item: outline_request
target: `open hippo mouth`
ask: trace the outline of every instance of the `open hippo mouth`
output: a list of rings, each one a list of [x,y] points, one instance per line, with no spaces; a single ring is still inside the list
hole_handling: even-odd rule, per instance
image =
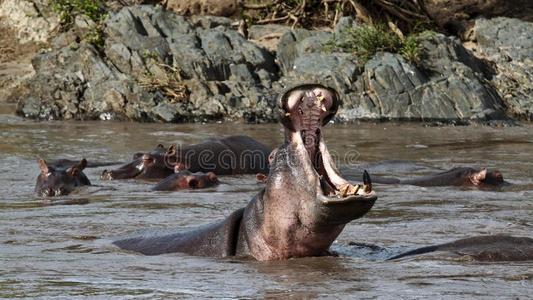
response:
[[[368,210],[362,209],[360,216],[353,216],[360,217],[370,209],[377,198],[372,189],[370,178],[366,170],[363,175],[364,186],[359,184],[353,185],[341,177],[328,150],[322,135],[322,127],[330,121],[338,109],[338,96],[335,90],[316,84],[305,84],[290,89],[283,93],[278,102],[281,123],[288,129],[289,133],[287,137],[297,151],[298,155],[308,157],[299,159],[307,166],[307,179],[310,183],[314,182],[318,186],[316,198],[325,206],[334,206],[340,204],[346,204],[356,201],[361,201],[369,204]]]

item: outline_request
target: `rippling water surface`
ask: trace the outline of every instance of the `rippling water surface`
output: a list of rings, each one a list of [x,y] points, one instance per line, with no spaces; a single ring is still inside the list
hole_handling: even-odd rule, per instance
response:
[[[425,127],[419,124],[396,124],[329,125],[323,130],[330,151],[336,155],[339,165],[373,162],[388,159],[408,160],[442,169],[460,166],[498,168],[512,185],[499,190],[479,190],[451,187],[425,187],[374,185],[379,198],[371,212],[364,217],[349,224],[332,247],[342,256],[296,259],[277,262],[261,262],[240,258],[213,259],[176,254],[147,256],[121,251],[111,245],[112,239],[143,229],[185,227],[200,225],[226,216],[244,205],[262,188],[252,175],[220,178],[225,184],[207,190],[172,192],[149,192],[152,183],[132,180],[118,181],[101,181],[98,176],[104,168],[85,169],[94,186],[60,199],[86,204],[64,205],[42,205],[42,199],[33,194],[35,180],[40,171],[37,162],[40,157],[50,160],[61,158],[101,161],[129,161],[134,152],[151,150],[158,144],[192,144],[208,137],[243,133],[273,147],[281,145],[283,133],[279,124],[261,125],[226,124],[154,124],[95,122],[35,122],[12,116],[12,107],[2,106],[0,110],[0,204],[0,297],[52,298],[56,297],[135,298],[388,298],[528,298],[533,292],[533,263],[479,263],[449,254],[439,253],[391,262],[382,262],[384,255],[419,246],[445,242],[474,235],[502,234],[533,237],[533,127],[496,128],[480,127]],[[425,174],[429,170],[382,170],[381,175],[411,176]],[[350,242],[379,246],[380,251],[350,246]]]

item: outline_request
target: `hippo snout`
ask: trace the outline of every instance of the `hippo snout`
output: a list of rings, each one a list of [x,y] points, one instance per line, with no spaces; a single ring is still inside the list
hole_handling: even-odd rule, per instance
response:
[[[103,171],[100,177],[101,180],[111,180],[113,179],[112,174],[112,172],[107,170],[103,170]]]

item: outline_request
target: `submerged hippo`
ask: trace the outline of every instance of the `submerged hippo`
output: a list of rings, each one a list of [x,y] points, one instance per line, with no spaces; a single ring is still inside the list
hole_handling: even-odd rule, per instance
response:
[[[176,167],[180,170],[188,170],[192,172],[212,172],[218,175],[245,174],[253,174],[261,172],[268,172],[269,167],[267,160],[271,148],[247,136],[229,136],[220,138],[209,138],[197,144],[181,147],[171,146],[167,149],[163,145],[159,145],[149,153],[136,153],[131,162],[111,171],[104,170],[101,176],[102,179],[126,179],[130,178],[143,179],[163,179],[173,174]]]
[[[135,153],[131,162],[113,170],[104,170],[101,175],[101,179],[106,180],[135,178],[136,179],[163,179],[174,173],[172,167],[167,164],[165,160],[167,149],[163,145],[159,144],[155,149],[147,153]]]
[[[72,192],[77,187],[91,184],[87,176],[83,173],[83,169],[87,166],[87,162],[85,158],[78,162],[68,165],[62,164],[47,164],[45,160],[41,158],[39,161],[41,172],[37,178],[35,188],[35,193],[42,196],[55,196],[66,195]]]
[[[176,166],[181,170],[186,169],[192,172],[212,172],[219,175],[268,173],[269,167],[268,158],[272,150],[271,148],[247,136],[229,136],[220,138],[209,138],[194,145],[182,147],[171,146],[167,153],[167,160],[170,165]]]
[[[414,178],[412,179],[400,180],[399,184],[405,184],[421,186],[443,186],[447,185],[458,186],[498,186],[506,184],[501,173],[498,171],[487,171],[487,169],[478,170],[468,167],[458,167],[440,173]]]
[[[434,174],[407,179],[400,179],[393,177],[372,176],[375,183],[390,184],[400,184],[422,186],[426,187],[431,186],[477,186],[481,187],[490,186],[497,186],[508,185],[509,183],[504,180],[502,174],[498,171],[487,171],[487,169],[478,170],[468,167],[458,167],[452,169]],[[345,177],[351,180],[356,180],[360,178],[359,174],[356,176],[350,174]]]
[[[213,186],[218,185],[219,182],[217,176],[212,172],[205,173],[199,172],[193,173],[187,170],[178,170],[177,168],[177,172],[169,176],[161,181],[155,185],[151,187],[151,190],[156,191],[174,191],[182,189],[194,189],[205,188]]]
[[[392,257],[387,260],[391,260],[438,251],[446,251],[455,253],[462,256],[467,256],[475,260],[488,262],[505,261],[533,261],[533,239],[526,237],[516,237],[501,235],[494,235],[492,236],[480,236],[467,238],[448,243],[419,248]]]
[[[330,245],[341,232],[347,223],[364,215],[371,209],[378,196],[371,190],[370,177],[365,172],[363,188],[358,185],[353,186],[340,176],[329,153],[322,135],[322,127],[335,115],[338,105],[338,96],[334,90],[317,84],[305,84],[286,90],[278,100],[280,119],[285,128],[285,143],[278,148],[273,159],[265,187],[254,197],[244,209],[239,209],[222,221],[184,232],[176,230],[161,232],[148,232],[137,234],[115,241],[114,244],[124,249],[151,255],[173,252],[181,252],[193,255],[221,257],[236,255],[249,255],[259,260],[276,260],[326,254]]]

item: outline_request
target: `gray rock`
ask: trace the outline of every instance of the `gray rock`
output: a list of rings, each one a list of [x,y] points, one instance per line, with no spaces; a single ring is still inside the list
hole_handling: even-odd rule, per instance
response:
[[[85,41],[74,47],[57,42],[58,48],[36,56],[33,61],[36,74],[31,81],[31,92],[20,104],[19,113],[29,117],[45,119],[106,119],[173,122],[201,120],[241,119],[246,116],[240,109],[248,109],[259,103],[257,109],[251,109],[249,114],[258,121],[272,121],[275,117],[272,111],[264,107],[273,103],[264,99],[271,93],[265,90],[278,78],[274,57],[267,51],[246,40],[229,26],[229,19],[212,17],[196,17],[196,26],[183,17],[153,6],[126,7],[110,15],[104,22],[106,40],[101,53]],[[175,99],[165,97],[157,86],[171,86],[172,76],[182,79],[182,83],[189,92],[189,99],[182,103],[175,103]],[[239,104],[239,109],[231,109],[230,101]],[[41,110],[35,111],[37,100]]]
[[[362,119],[419,120],[425,121],[440,120],[448,122],[476,120],[485,120],[506,118],[503,109],[503,104],[495,89],[489,84],[486,76],[490,76],[490,68],[482,61],[472,55],[454,38],[449,38],[442,35],[434,35],[422,43],[422,53],[423,59],[420,68],[408,63],[401,55],[382,52],[366,63],[363,70],[357,66],[357,58],[349,54],[336,52],[324,53],[305,46],[315,43],[304,43],[304,40],[312,40],[316,36],[304,38],[294,49],[304,49],[295,59],[291,70],[285,73],[281,81],[287,84],[294,81],[305,82],[319,82],[329,85],[338,91],[343,102],[335,120],[345,122]]]
[[[293,67],[295,59],[302,54],[306,54],[308,49],[313,52],[317,48],[306,46],[299,46],[302,42],[311,37],[315,37],[312,43],[318,43],[327,41],[332,34],[324,31],[314,31],[302,29],[297,29],[284,33],[278,44],[276,60],[282,72],[287,73],[291,71]],[[304,44],[310,45],[310,43],[306,43]]]
[[[19,101],[18,113],[28,118],[49,119],[89,119],[170,122],[232,120],[251,122],[268,122],[276,120],[275,98],[281,89],[299,82],[317,82],[336,88],[342,101],[335,121],[348,122],[361,119],[382,120],[410,120],[458,122],[505,119],[507,108],[515,115],[531,117],[532,98],[532,59],[531,24],[505,19],[479,21],[477,35],[483,59],[476,57],[455,38],[437,34],[429,36],[422,42],[421,62],[415,66],[398,54],[378,53],[363,66],[358,66],[358,58],[349,53],[324,51],[324,44],[335,33],[298,29],[289,31],[287,27],[276,27],[271,31],[282,33],[275,56],[263,48],[244,38],[234,30],[229,19],[217,17],[196,17],[191,20],[153,6],[133,6],[113,13],[104,21],[105,43],[103,49],[97,49],[86,41],[66,44],[70,37],[66,35],[50,51],[36,55],[31,62],[36,72],[30,82],[30,93]],[[341,18],[336,28],[336,34],[344,26],[359,26],[350,18]],[[258,27],[249,33],[256,38],[264,37],[267,27]],[[88,28],[89,24],[80,19],[75,30],[76,34]],[[184,98],[169,94],[172,90],[186,93]],[[491,60],[497,67],[488,64],[485,60]]]
[[[400,55],[387,53],[380,53],[366,63],[363,73],[358,79],[358,90],[354,93],[350,93],[344,107],[339,112],[339,119],[346,120],[354,115],[376,117],[383,119],[416,120],[441,120],[449,122],[459,120],[485,120],[505,118],[502,102],[496,91],[486,80],[483,73],[474,71],[486,69],[482,61],[473,59],[459,43],[442,35],[436,35],[422,44],[424,58],[421,66],[424,72],[409,63]]]
[[[477,19],[474,30],[478,45],[477,54],[481,57],[493,63],[497,72],[492,78],[492,82],[499,92],[508,109],[509,114],[519,119],[533,121],[533,88],[531,84],[533,81],[533,23],[523,21],[516,19],[500,17],[488,20],[486,19]]]

